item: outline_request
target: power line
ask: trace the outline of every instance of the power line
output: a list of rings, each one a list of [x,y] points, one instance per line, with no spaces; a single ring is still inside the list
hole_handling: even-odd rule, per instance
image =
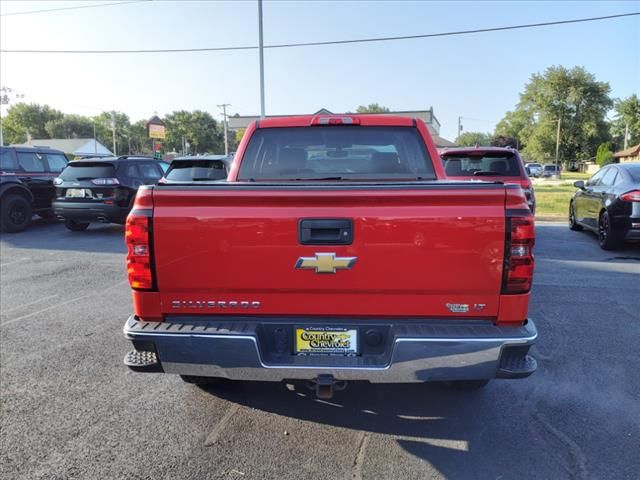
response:
[[[640,15],[640,12],[627,13],[605,16],[537,23],[467,30],[426,34],[367,38],[359,39],[295,43],[264,45],[265,49],[317,46],[344,44],[349,44],[404,40],[462,35],[530,28],[597,21]],[[260,48],[257,46],[232,46],[228,47],[183,48],[173,49],[144,49],[122,50],[50,50],[14,49],[0,50],[3,53],[34,53],[57,54],[118,54],[171,53],[200,52],[247,50],[254,50]]]
[[[6,13],[0,15],[1,17],[21,15],[35,14],[52,12],[61,11],[81,9],[103,7],[108,6],[123,5],[127,4],[144,2],[153,0],[131,0],[129,1],[115,2],[109,3],[86,5],[66,7],[38,10],[15,12]]]

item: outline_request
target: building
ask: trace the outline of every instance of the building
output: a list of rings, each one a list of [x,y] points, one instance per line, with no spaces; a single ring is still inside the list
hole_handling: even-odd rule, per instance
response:
[[[437,147],[445,147],[456,146],[453,142],[440,137],[440,124],[433,112],[433,106],[428,110],[404,111],[392,111],[387,113],[390,115],[395,115],[413,118],[420,118],[425,122],[430,132]],[[259,120],[260,116],[242,116],[237,113],[228,117],[228,129],[235,131],[245,128],[253,121]],[[313,114],[318,115],[324,114],[331,115],[335,113],[323,108]],[[300,113],[293,115],[267,115],[267,118],[286,116],[302,116]]]
[[[640,144],[633,146],[624,150],[614,153],[614,158],[617,163],[640,162]]]
[[[74,138],[70,139],[31,139],[26,143],[21,145],[28,146],[38,146],[47,147],[62,151],[70,157],[101,157],[114,156],[111,151],[97,140],[92,138]]]

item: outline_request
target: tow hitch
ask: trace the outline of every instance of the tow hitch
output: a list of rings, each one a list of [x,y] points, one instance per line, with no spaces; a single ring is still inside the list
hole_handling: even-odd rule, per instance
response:
[[[319,399],[327,400],[332,398],[335,391],[344,390],[347,385],[347,381],[339,381],[334,379],[333,375],[329,374],[322,374],[314,379],[307,382],[308,388],[315,390],[316,396]]]

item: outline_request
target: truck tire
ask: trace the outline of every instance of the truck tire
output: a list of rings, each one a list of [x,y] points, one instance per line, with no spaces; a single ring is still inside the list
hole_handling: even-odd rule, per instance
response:
[[[476,390],[480,389],[484,387],[490,382],[489,378],[484,380],[479,380],[457,381],[452,381],[444,382],[445,386],[453,390],[457,390],[466,391]]]
[[[29,226],[32,216],[32,211],[30,203],[23,195],[17,194],[8,194],[0,199],[0,227],[2,231],[12,233],[23,231]]]
[[[83,231],[87,229],[90,223],[91,222],[77,222],[73,220],[69,219],[65,219],[64,224],[66,228],[72,231]]]
[[[180,375],[180,377],[184,382],[197,385],[207,386],[218,385],[222,383],[224,379],[219,377],[206,377],[200,376]]]

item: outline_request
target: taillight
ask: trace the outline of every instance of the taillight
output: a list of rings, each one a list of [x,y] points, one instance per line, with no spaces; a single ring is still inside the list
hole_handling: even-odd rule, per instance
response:
[[[137,210],[134,208],[127,218],[125,233],[125,240],[127,247],[127,256],[126,260],[128,277],[129,282],[132,288],[138,290],[152,290],[154,287],[152,261],[151,228],[152,222],[151,210]]]
[[[96,178],[91,180],[92,183],[96,185],[119,185],[120,183],[118,179],[116,178]]]
[[[533,247],[535,242],[535,230],[534,219],[532,215],[520,216],[513,216],[509,217],[509,211],[507,211],[506,228],[506,236],[504,258],[504,264],[502,294],[515,294],[526,293],[530,291],[532,283],[534,267]]]
[[[634,190],[621,195],[620,198],[621,200],[631,202],[640,202],[640,190]]]

